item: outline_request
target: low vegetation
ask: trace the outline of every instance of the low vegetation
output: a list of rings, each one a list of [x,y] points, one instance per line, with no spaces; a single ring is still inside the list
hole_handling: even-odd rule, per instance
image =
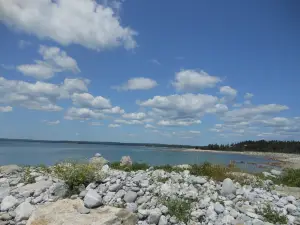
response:
[[[156,170],[160,169],[170,173],[171,172],[180,172],[186,170],[175,166],[173,166],[168,164],[166,165],[154,166],[155,171]]]
[[[300,169],[287,169],[285,170],[284,170],[282,175],[277,178],[274,179],[275,183],[279,183],[287,186],[298,187],[300,187]]]
[[[30,167],[25,167],[24,173],[22,177],[22,182],[25,184],[30,184],[35,182],[35,178],[31,175],[31,172]]]
[[[80,186],[84,185],[85,186],[92,182],[99,181],[103,178],[103,174],[101,174],[96,166],[92,164],[77,162],[63,162],[65,163],[60,163],[55,165],[53,168],[53,173],[60,179],[64,180],[69,190],[69,194],[71,194],[78,193]]]
[[[257,212],[259,214],[263,216],[267,222],[273,223],[276,224],[287,224],[288,220],[286,216],[284,215],[279,214],[279,212],[278,212],[272,208],[270,204],[267,204],[262,210]]]
[[[175,199],[167,199],[163,200],[163,204],[168,208],[169,213],[171,216],[175,216],[179,221],[186,223],[190,220],[191,210],[192,206],[191,205],[191,201],[177,198]]]
[[[143,170],[147,170],[150,166],[148,164],[144,163],[133,163],[130,167],[129,165],[125,166],[120,165],[120,162],[114,162],[110,164],[110,167],[113,169],[120,170],[128,172],[133,171]]]

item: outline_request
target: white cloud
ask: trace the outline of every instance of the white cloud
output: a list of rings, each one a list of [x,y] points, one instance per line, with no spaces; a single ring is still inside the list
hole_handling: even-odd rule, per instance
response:
[[[250,93],[246,93],[244,96],[245,99],[250,99],[255,95],[251,93]]]
[[[63,45],[78,44],[91,49],[98,50],[102,50],[120,46],[123,46],[127,49],[135,48],[137,45],[134,39],[136,32],[128,27],[123,27],[120,23],[120,19],[114,12],[112,8],[99,4],[95,1],[83,0],[57,0],[53,1],[45,0],[0,0],[0,20],[5,23],[8,27],[23,31],[29,34],[33,34],[42,39],[51,39]]]
[[[95,97],[88,93],[75,93],[71,96],[74,105],[85,108],[104,109],[108,109],[112,108],[111,104],[109,99],[103,98],[105,97],[99,96]]]
[[[127,91],[132,90],[130,91],[137,90],[148,90],[153,88],[158,85],[156,81],[148,78],[142,77],[137,77],[135,78],[129,79],[127,82],[119,86],[114,86],[111,88],[121,91]]]
[[[42,122],[48,125],[56,125],[60,124],[60,121],[59,120],[53,121],[43,120]]]
[[[13,109],[11,106],[0,106],[0,112],[11,112]]]
[[[117,119],[113,122],[118,123],[130,125],[137,125],[142,124],[145,122],[138,120],[127,120]]]
[[[210,88],[215,87],[215,85],[219,82],[221,82],[220,78],[213,76],[210,75],[203,71],[197,72],[199,71],[191,70],[183,70],[175,74],[175,81],[173,82],[172,83],[176,90],[181,91],[195,91],[200,90],[206,88]]]
[[[220,87],[220,93],[223,95],[229,96],[235,98],[237,95],[237,90],[234,89],[229,86],[224,86]]]
[[[201,120],[189,119],[177,119],[175,120],[161,120],[157,122],[157,125],[164,126],[188,126],[198,124],[202,123],[201,122]]]
[[[16,80],[8,80],[0,76],[0,103],[7,104],[13,104],[17,105],[31,109],[47,111],[58,111],[62,110],[62,107],[56,105],[56,102],[60,99],[65,99],[69,98],[75,92],[81,92],[87,90],[87,81],[79,79],[65,79],[62,85],[42,82],[39,81],[34,83]]]
[[[137,120],[141,120],[146,118],[146,114],[142,112],[138,112],[140,113],[130,113],[122,115],[124,117],[122,118]]]
[[[150,124],[146,124],[144,127],[147,129],[155,129],[156,127]]]
[[[20,40],[18,43],[19,48],[23,49],[31,45],[31,42],[29,41],[24,40]]]
[[[26,64],[17,66],[17,70],[27,76],[31,76],[37,79],[49,79],[54,76],[55,71],[53,69],[50,65],[45,64],[41,62],[37,62],[37,64]]]
[[[271,118],[266,120],[258,121],[267,126],[275,127],[279,127],[291,125],[293,123],[292,120],[288,119],[289,118],[279,117],[273,117],[275,118]]]
[[[115,107],[109,109],[105,109],[101,110],[103,113],[114,114],[121,114],[125,113],[124,109],[120,108],[119,106],[115,106]]]
[[[151,59],[150,62],[157,65],[161,65],[161,63],[156,59]]]
[[[142,106],[155,108],[157,113],[162,113],[166,111],[177,114],[177,116],[186,116],[190,114],[205,112],[215,107],[218,101],[218,98],[214,96],[202,94],[187,94],[179,95],[175,95],[163,96],[156,96],[151,99],[144,101],[138,101],[137,103]]]
[[[189,130],[190,133],[195,134],[200,134],[202,132],[198,131],[191,130],[190,132]]]
[[[89,125],[94,126],[102,126],[103,124],[99,122],[90,122]]]
[[[117,128],[121,126],[122,125],[116,124],[109,124],[108,127],[111,128]]]
[[[67,71],[72,71],[70,72],[77,73],[81,71],[78,67],[76,60],[67,55],[67,53],[63,51],[56,47],[49,47],[41,45],[39,49],[39,54],[41,54],[43,58],[44,61],[36,60],[35,59],[35,64],[26,64],[17,66],[17,70],[27,76],[31,76],[37,79],[46,80],[44,79],[49,79],[53,77],[55,73]]]
[[[100,120],[105,118],[103,117],[105,117],[103,113],[95,111],[91,109],[87,108],[77,108],[71,107],[73,108],[68,109],[66,113],[64,118],[68,120],[85,120],[96,119]]]
[[[236,120],[240,119],[244,120],[248,118],[252,118],[256,116],[277,113],[288,109],[288,107],[284,105],[272,104],[268,104],[264,105],[252,106],[251,107],[235,109],[227,112],[223,115],[225,116],[224,119],[227,120]]]

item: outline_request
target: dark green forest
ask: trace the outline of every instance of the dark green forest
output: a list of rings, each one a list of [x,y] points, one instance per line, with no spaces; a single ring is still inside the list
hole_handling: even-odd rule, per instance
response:
[[[300,141],[283,141],[273,140],[269,141],[263,140],[255,141],[247,140],[249,141],[244,141],[236,143],[224,145],[222,144],[210,144],[206,146],[197,146],[196,149],[220,150],[223,151],[249,151],[266,152],[270,152],[291,153],[300,153]]]

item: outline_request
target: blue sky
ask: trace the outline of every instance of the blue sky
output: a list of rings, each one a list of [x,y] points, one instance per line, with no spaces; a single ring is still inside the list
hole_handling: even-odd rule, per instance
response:
[[[0,0],[0,126],[0,137],[64,140],[143,142],[202,145],[213,143],[228,143],[248,139],[263,139],[300,140],[300,108],[299,104],[300,60],[300,5],[298,1],[199,1],[193,0],[185,2],[173,0],[157,1],[136,0],[116,1],[58,0],[54,1],[42,0]]]

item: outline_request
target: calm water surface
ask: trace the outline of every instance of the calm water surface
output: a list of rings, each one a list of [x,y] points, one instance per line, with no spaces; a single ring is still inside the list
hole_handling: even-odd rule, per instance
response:
[[[171,151],[167,148],[158,148],[139,146],[108,145],[100,144],[47,143],[30,142],[0,142],[0,165],[10,164],[31,165],[43,164],[52,165],[60,161],[69,159],[82,160],[90,158],[97,152],[101,153],[104,157],[110,161],[119,161],[122,156],[128,155],[132,158],[134,162],[145,162],[152,165],[175,164],[185,164],[202,163],[206,161],[213,163],[228,165],[231,160],[261,163],[267,162],[266,158],[260,157],[243,155],[239,154],[234,154],[202,152],[189,152]],[[255,166],[247,165],[238,165],[242,168],[251,171],[258,170]]]

